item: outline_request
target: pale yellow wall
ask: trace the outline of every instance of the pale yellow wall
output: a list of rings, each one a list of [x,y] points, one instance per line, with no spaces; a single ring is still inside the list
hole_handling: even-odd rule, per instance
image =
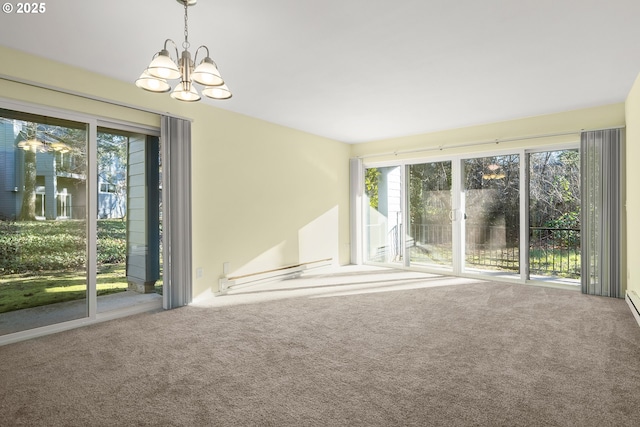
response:
[[[129,100],[124,96],[127,92],[126,84],[114,81],[98,75],[71,68],[55,62],[42,59],[0,46],[0,54],[3,59],[0,63],[0,77],[3,75],[84,94],[124,102],[154,109],[161,110],[165,108],[149,99],[149,94],[133,94]],[[156,115],[103,103],[99,103],[81,98],[49,90],[45,90],[27,85],[15,83],[0,79],[0,96],[6,99],[24,101],[42,106],[60,108],[74,112],[122,121],[127,121],[142,125],[160,127],[160,118]]]
[[[516,148],[579,142],[579,131],[583,129],[587,130],[623,126],[625,122],[625,110],[624,103],[610,105],[508,121],[398,138],[352,145],[351,157],[365,157],[365,161],[388,161],[396,159],[417,158],[448,155],[467,154],[493,150],[507,150]],[[495,140],[534,137],[535,138],[496,144]],[[456,145],[483,143],[491,143],[460,148],[447,148]],[[538,137],[542,135],[560,134],[570,132],[576,132],[569,135],[542,138]],[[419,151],[417,150],[441,147],[443,150]]]
[[[133,83],[138,76],[131,76],[131,83],[122,82],[8,49],[0,46],[0,75],[6,75],[93,96],[193,119],[192,130],[193,265],[194,297],[218,289],[218,280],[222,275],[223,263],[228,261],[231,274],[249,273],[317,259],[332,258],[336,264],[347,264],[349,259],[348,145],[265,122],[200,103],[188,104],[173,100],[166,94],[151,94],[135,87]],[[159,116],[14,83],[0,79],[0,97],[12,99],[151,126],[159,127]]]
[[[224,262],[229,262],[229,274],[234,276],[263,271],[292,264],[332,258],[335,264],[349,263],[348,178],[349,145],[328,140],[224,111],[218,111],[214,118],[209,112],[194,114],[193,140],[199,142],[192,147],[193,158],[194,230],[194,267],[203,269],[205,276],[212,273],[216,279],[221,273]],[[210,120],[210,127],[194,126],[206,120]]]
[[[638,165],[640,161],[640,75],[631,90],[626,101],[626,164],[627,175],[626,198],[627,226],[627,290],[640,296],[640,244],[640,201],[640,169]]]

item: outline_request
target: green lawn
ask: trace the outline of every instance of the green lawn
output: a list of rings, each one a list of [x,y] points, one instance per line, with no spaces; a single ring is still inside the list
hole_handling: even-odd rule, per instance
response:
[[[0,276],[0,313],[85,298],[86,294],[86,275],[82,272],[52,272],[35,275],[24,274],[12,274]],[[97,279],[98,296],[106,295],[126,290],[128,285],[126,277],[124,264],[101,265]]]
[[[68,220],[68,221],[0,222],[0,313],[86,298],[86,232],[85,221]],[[99,296],[125,291],[128,287],[125,268],[126,254],[126,221],[118,220],[98,220],[97,242],[98,264],[97,287]],[[162,278],[156,284],[156,292],[162,293]]]
[[[531,274],[553,277],[580,279],[580,266],[581,262],[579,248],[565,249],[548,249],[544,250],[531,248],[529,254],[530,270]],[[507,251],[496,250],[492,251],[478,250],[471,253],[467,253],[465,262],[469,267],[485,268],[500,271],[511,272],[519,270],[519,249],[512,248]],[[450,246],[439,246],[433,245],[431,252],[427,253],[417,248],[411,248],[411,260],[416,263],[427,262],[432,264],[451,265],[452,257]]]
[[[535,274],[550,275],[564,278],[579,279],[581,272],[581,257],[578,249],[570,250],[550,250],[530,249],[530,271]]]

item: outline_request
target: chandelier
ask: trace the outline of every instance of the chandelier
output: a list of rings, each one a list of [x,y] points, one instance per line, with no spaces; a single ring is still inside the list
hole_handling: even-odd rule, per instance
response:
[[[50,151],[57,152],[64,154],[69,153],[71,150],[69,146],[64,143],[60,142],[46,143],[34,138],[27,140],[23,140],[18,143],[18,147],[26,151],[30,151],[34,153],[40,152],[43,153]]]
[[[25,151],[29,151],[34,153],[57,152],[63,154],[71,152],[71,147],[65,143],[58,137],[52,133],[38,129],[38,124],[30,124],[28,129],[24,129],[20,131],[20,142],[18,142],[17,147]],[[38,133],[40,133],[40,140],[38,137]]]
[[[231,98],[232,94],[222,78],[214,61],[209,57],[209,48],[203,45],[197,48],[193,60],[189,51],[190,44],[188,40],[188,7],[196,4],[197,0],[175,0],[184,5],[184,38],[182,55],[178,55],[178,47],[173,40],[167,39],[162,50],[155,54],[151,62],[147,68],[136,81],[136,86],[145,90],[157,93],[165,93],[172,90],[168,80],[181,79],[175,87],[170,96],[175,99],[188,102],[200,101],[201,97],[194,83],[204,86],[201,93],[210,98],[222,100]],[[195,67],[198,55],[201,50],[207,51],[205,58]],[[169,43],[174,45],[176,57],[172,59],[167,48]]]
[[[482,176],[483,179],[487,180],[502,179],[506,177],[505,173],[498,170],[502,167],[501,166],[496,164],[491,164],[486,167],[491,172],[485,173]]]

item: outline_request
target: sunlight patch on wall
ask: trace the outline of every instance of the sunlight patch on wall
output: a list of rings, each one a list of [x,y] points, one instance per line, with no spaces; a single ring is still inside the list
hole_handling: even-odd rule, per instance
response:
[[[339,224],[339,207],[335,206],[300,229],[298,233],[299,259],[299,263],[312,262],[330,258],[334,264],[339,262],[339,240],[338,236]]]
[[[229,275],[234,277],[266,271],[284,266],[286,253],[285,248],[287,244],[287,241],[283,241],[272,247],[237,269],[234,270],[232,265]]]

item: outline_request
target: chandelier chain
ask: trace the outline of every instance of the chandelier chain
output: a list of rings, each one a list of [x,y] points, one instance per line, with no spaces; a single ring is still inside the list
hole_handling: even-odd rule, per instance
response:
[[[184,35],[185,39],[182,45],[185,50],[189,50],[190,44],[188,40],[188,1],[185,1],[184,4],[185,11],[184,14]]]

